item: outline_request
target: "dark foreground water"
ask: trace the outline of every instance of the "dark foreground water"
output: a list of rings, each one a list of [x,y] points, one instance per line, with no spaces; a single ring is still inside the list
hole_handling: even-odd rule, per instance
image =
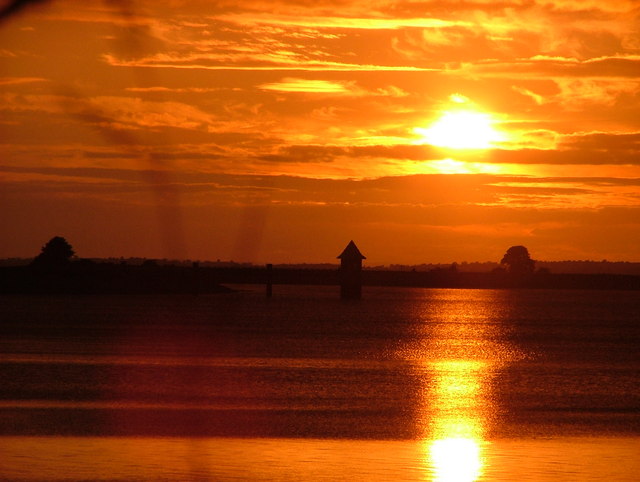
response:
[[[356,478],[367,480],[637,480],[640,473],[640,293],[608,291],[365,289],[362,301],[342,302],[333,287],[275,287],[273,299],[265,299],[262,288],[231,294],[196,296],[1,297],[0,321],[0,480],[336,480]]]

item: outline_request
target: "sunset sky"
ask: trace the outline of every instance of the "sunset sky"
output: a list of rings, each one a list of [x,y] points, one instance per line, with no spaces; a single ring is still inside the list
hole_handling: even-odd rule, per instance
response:
[[[365,265],[498,261],[510,245],[526,245],[533,258],[543,260],[602,259],[640,261],[640,3],[635,0],[394,0],[74,1],[37,2],[0,22],[0,257],[32,257],[53,235],[65,236],[80,257],[139,257],[264,262],[332,262],[352,238],[366,257]]]

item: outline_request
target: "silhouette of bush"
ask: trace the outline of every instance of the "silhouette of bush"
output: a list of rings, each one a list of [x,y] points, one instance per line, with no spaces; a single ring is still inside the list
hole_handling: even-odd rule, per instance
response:
[[[516,275],[526,275],[534,273],[535,261],[531,259],[527,248],[523,246],[513,246],[508,249],[500,262],[501,266],[505,266],[508,272],[508,273]]]
[[[68,265],[75,253],[71,245],[63,237],[57,236],[51,239],[42,247],[41,252],[33,261],[32,265],[44,267],[56,267]]]

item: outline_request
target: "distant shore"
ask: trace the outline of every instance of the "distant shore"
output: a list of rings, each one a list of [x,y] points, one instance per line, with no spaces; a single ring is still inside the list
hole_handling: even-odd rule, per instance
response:
[[[197,294],[231,292],[224,284],[267,284],[267,271],[265,267],[225,267],[221,268],[201,267],[195,263],[192,267],[147,265],[101,264],[69,263],[69,265],[52,269],[39,269],[29,266],[0,267],[0,293],[5,294],[120,294],[185,293]],[[362,271],[362,286],[399,286],[437,288],[504,289],[530,288],[537,289],[591,289],[640,290],[640,276],[608,274],[558,274],[541,271],[525,276],[513,276],[503,271],[495,271],[486,273],[464,272],[455,270],[401,271],[366,269]],[[313,285],[339,285],[338,269],[315,269],[273,268],[272,284]]]

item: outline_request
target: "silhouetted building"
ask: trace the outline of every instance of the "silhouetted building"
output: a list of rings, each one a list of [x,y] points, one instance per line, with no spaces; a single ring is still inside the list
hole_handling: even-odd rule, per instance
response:
[[[366,258],[359,250],[353,241],[351,241],[337,258],[341,260],[340,273],[341,295],[341,299],[357,299],[361,298],[362,279],[362,260]]]

